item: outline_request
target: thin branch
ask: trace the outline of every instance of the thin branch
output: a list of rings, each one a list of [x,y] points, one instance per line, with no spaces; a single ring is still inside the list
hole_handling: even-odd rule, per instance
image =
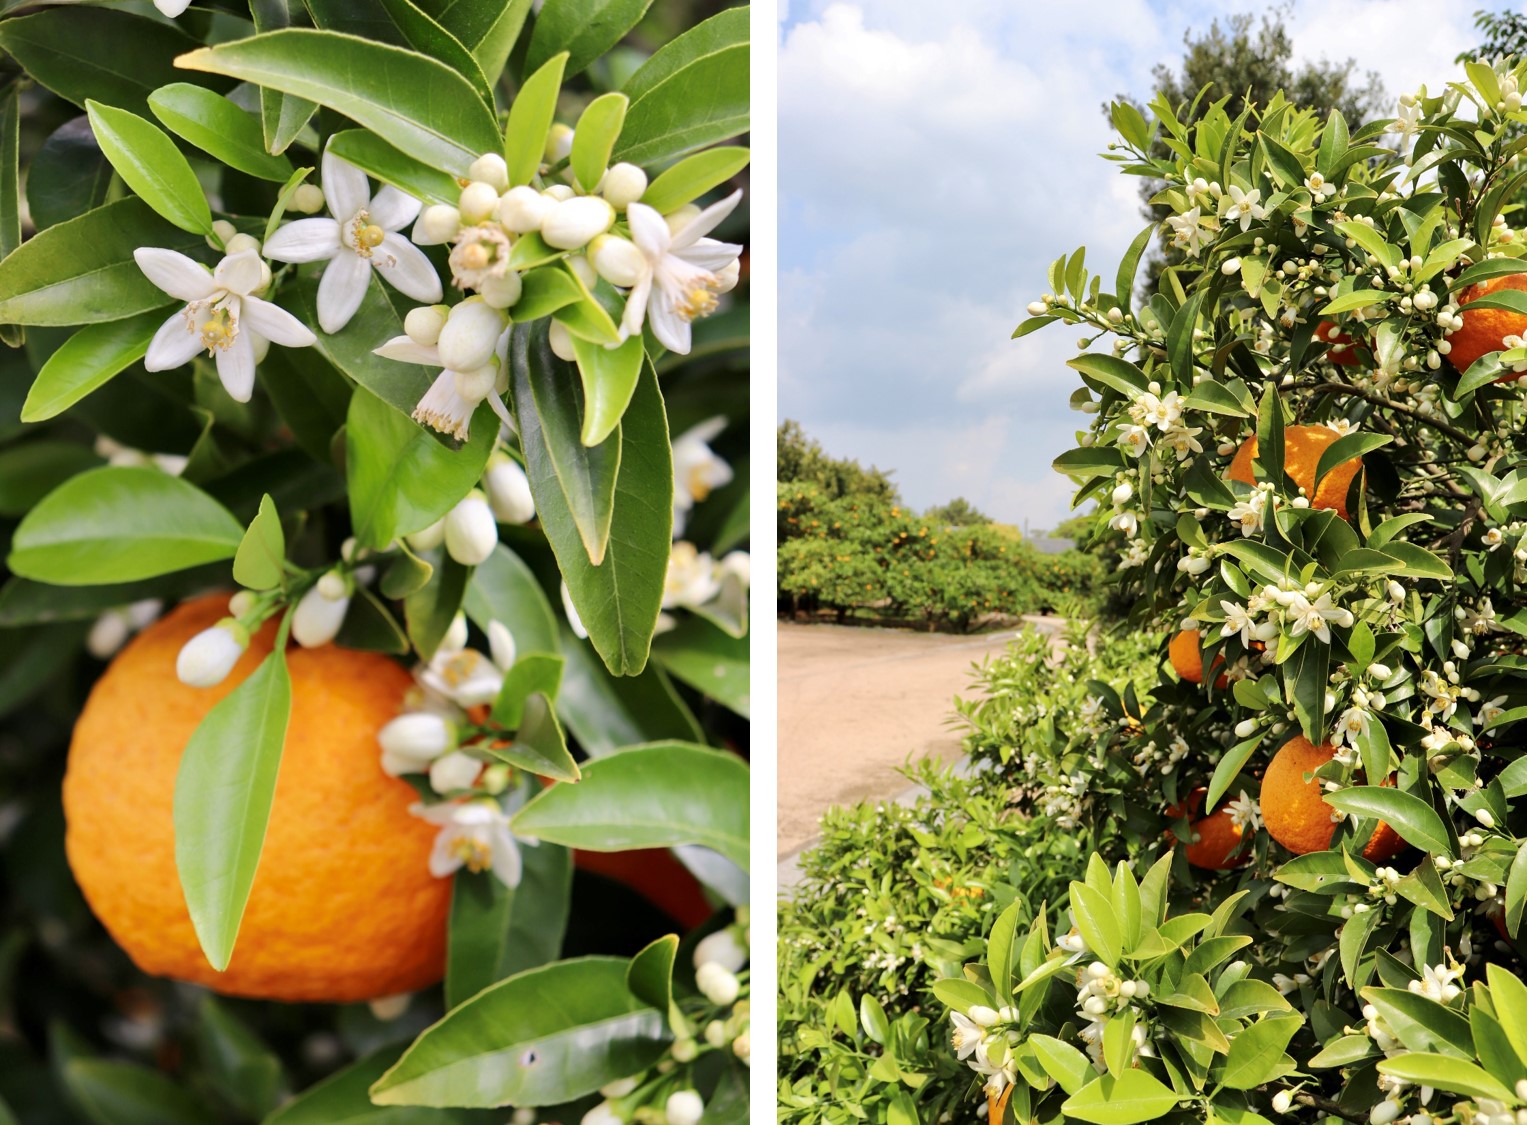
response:
[[[1450,424],[1428,416],[1412,408],[1346,383],[1331,381],[1318,384],[1309,389],[1316,394],[1341,393],[1358,397],[1370,403],[1406,416],[1470,446],[1477,442],[1477,437],[1469,434]]]

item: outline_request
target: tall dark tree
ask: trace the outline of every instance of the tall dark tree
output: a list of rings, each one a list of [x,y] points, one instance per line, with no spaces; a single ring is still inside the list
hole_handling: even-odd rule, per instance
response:
[[[930,507],[925,514],[926,520],[939,526],[952,527],[985,525],[992,522],[991,518],[977,508],[963,497],[957,497],[947,503]]]
[[[860,493],[894,502],[899,501],[899,491],[888,472],[872,466],[868,470],[852,459],[835,458],[826,453],[820,443],[806,434],[798,422],[786,419],[779,427],[777,434],[777,482],[814,484],[822,488],[827,499]]]
[[[1527,52],[1527,14],[1517,12],[1476,10],[1474,17],[1475,27],[1485,36],[1479,46],[1459,55],[1457,61],[1461,62],[1478,57],[1520,56]]]

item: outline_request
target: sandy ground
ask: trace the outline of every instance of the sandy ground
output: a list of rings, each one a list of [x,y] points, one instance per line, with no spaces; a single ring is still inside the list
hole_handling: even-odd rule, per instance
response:
[[[781,623],[777,626],[779,743],[778,854],[781,860],[793,855],[815,835],[820,816],[829,806],[897,795],[911,784],[895,770],[909,759],[931,755],[950,762],[961,755],[960,729],[946,725],[955,695],[968,695],[972,668],[987,655],[1001,653],[1015,634],[1011,631],[968,637],[836,626]],[[1050,624],[1035,618],[1038,628]]]

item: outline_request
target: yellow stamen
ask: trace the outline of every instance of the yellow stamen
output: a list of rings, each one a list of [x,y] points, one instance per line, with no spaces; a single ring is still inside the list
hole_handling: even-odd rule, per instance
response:
[[[447,661],[442,671],[442,676],[451,687],[458,687],[476,673],[484,658],[481,653],[471,649],[467,649],[457,654]]]
[[[690,470],[687,483],[690,494],[697,502],[704,501],[710,495],[711,487],[709,482],[704,475],[703,467],[697,466]]]
[[[386,233],[379,225],[369,224],[357,233],[357,242],[367,248],[374,248],[382,243]]]
[[[476,270],[486,269],[490,262],[492,257],[490,249],[481,243],[475,243],[462,247],[460,255],[461,264],[465,269]]]
[[[479,873],[487,869],[491,864],[491,848],[487,842],[476,837],[463,835],[456,838],[450,848],[451,855],[460,860],[472,873]]]
[[[686,291],[681,302],[677,304],[676,310],[683,319],[690,321],[704,317],[714,312],[718,304],[716,296],[707,284],[696,284]]]
[[[201,341],[210,354],[219,349],[226,349],[232,344],[237,334],[237,327],[226,309],[218,309],[213,312],[202,327],[200,333]]]

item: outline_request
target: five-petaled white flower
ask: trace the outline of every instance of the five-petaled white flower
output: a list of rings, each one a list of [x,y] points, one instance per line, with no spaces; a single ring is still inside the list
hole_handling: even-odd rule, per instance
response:
[[[716,310],[718,294],[729,288],[726,272],[741,255],[742,247],[704,237],[730,214],[741,199],[740,190],[707,208],[673,232],[656,209],[634,202],[627,210],[631,239],[646,261],[628,295],[621,325],[622,337],[639,334],[645,320],[651,324],[655,337],[669,350],[686,355],[691,348],[691,322]]]
[[[1323,643],[1331,644],[1329,625],[1334,624],[1343,627],[1350,627],[1354,619],[1350,612],[1335,605],[1328,591],[1312,603],[1302,594],[1294,594],[1287,607],[1293,620],[1290,636],[1296,637],[1306,632],[1313,634]]]
[[[984,1033],[982,1028],[959,1011],[951,1011],[951,1020],[953,1027],[951,1034],[952,1045],[956,1051],[958,1059],[965,1060],[974,1052],[982,1040]]]
[[[1249,648],[1256,628],[1256,622],[1248,608],[1227,600],[1220,600],[1220,606],[1226,613],[1226,619],[1221,628],[1221,635],[1226,638],[1239,634],[1242,644]]]
[[[516,887],[521,878],[522,868],[519,843],[536,844],[535,840],[516,837],[509,827],[509,819],[496,801],[491,799],[475,799],[459,802],[445,802],[429,805],[418,803],[410,806],[410,813],[440,827],[429,860],[429,872],[436,878],[448,877],[463,866],[473,873],[489,870],[507,887]]]
[[[1244,190],[1233,184],[1228,187],[1226,195],[1221,197],[1221,216],[1227,223],[1239,222],[1242,232],[1248,230],[1252,221],[1266,218],[1266,208],[1260,205],[1260,193],[1258,189]]]
[[[442,284],[427,256],[398,231],[417,217],[420,201],[393,187],[385,186],[372,198],[366,173],[326,150],[322,159],[323,189],[332,218],[317,217],[298,220],[281,226],[266,243],[265,252],[269,258],[293,264],[328,260],[317,291],[318,320],[325,333],[337,333],[351,320],[364,298],[373,269],[406,296],[429,305],[442,300]]]
[[[465,371],[446,366],[439,343],[423,344],[406,334],[392,338],[373,350],[373,354],[397,361],[441,369],[413,412],[413,419],[465,442],[469,437],[472,417],[481,402],[487,401],[504,425],[514,426],[501,395],[507,389],[509,328],[503,327],[489,350],[488,362]],[[479,309],[493,312],[485,304]]]
[[[167,294],[188,304],[165,322],[152,339],[143,362],[149,372],[179,368],[204,349],[215,358],[219,378],[230,396],[240,402],[248,402],[252,394],[256,367],[271,342],[291,347],[305,347],[317,342],[314,334],[289,312],[254,295],[265,288],[269,280],[267,269],[256,250],[250,249],[225,257],[212,271],[181,253],[163,248],[137,248],[133,258],[150,281]]]
[[[1204,236],[1209,232],[1199,206],[1195,206],[1179,216],[1167,216],[1166,221],[1173,231],[1173,245],[1186,251],[1189,257],[1198,257],[1204,242]]]
[[[674,533],[676,537],[682,534],[688,513],[696,503],[705,500],[716,487],[723,487],[733,479],[733,471],[727,462],[714,453],[708,444],[726,428],[727,420],[722,416],[717,416],[695,425],[673,440],[672,450],[675,478],[674,501]]]

